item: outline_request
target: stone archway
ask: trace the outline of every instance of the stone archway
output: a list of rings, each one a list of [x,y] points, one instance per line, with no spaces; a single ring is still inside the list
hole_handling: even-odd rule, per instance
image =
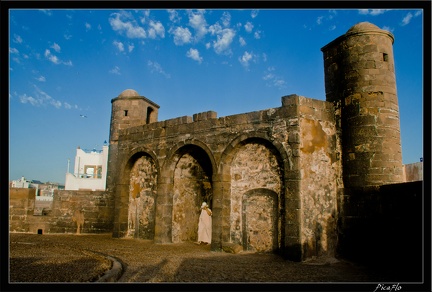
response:
[[[172,243],[188,241],[197,241],[198,224],[200,212],[200,207],[203,201],[212,206],[212,166],[209,158],[204,150],[195,145],[186,145],[179,149],[176,156],[178,161],[175,166],[173,175],[172,222]]]
[[[243,246],[245,250],[266,251],[272,251],[278,248],[278,243],[282,242],[283,234],[283,220],[282,216],[278,216],[279,212],[283,207],[283,171],[278,154],[269,142],[262,139],[252,138],[254,139],[248,139],[237,145],[233,155],[230,170],[231,177],[230,192],[230,241]]]

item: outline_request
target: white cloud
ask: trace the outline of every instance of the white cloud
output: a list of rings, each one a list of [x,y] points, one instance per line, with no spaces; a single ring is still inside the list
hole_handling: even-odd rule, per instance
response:
[[[393,29],[388,26],[385,26],[381,28],[384,30],[388,30],[386,31],[392,32],[395,30]]]
[[[254,38],[256,39],[260,39],[261,37],[261,31],[256,31],[254,34]]]
[[[217,21],[215,24],[210,26],[208,30],[212,35],[214,35],[220,33],[222,31],[222,27]]]
[[[188,57],[194,60],[199,62],[200,63],[201,63],[203,59],[204,58],[200,57],[199,52],[198,50],[190,48],[186,55]]]
[[[57,108],[59,108],[63,105],[62,104],[60,101],[56,100],[52,100],[51,99],[50,104]]]
[[[15,48],[9,48],[9,53],[14,54],[19,54],[19,51]]]
[[[26,96],[28,95],[24,94],[19,97],[21,103],[26,104],[26,103],[30,103],[31,105],[38,106],[39,104],[39,103],[36,99],[31,96]]]
[[[124,50],[124,44],[122,42],[114,41],[113,44],[120,52],[123,52]]]
[[[246,42],[243,37],[239,37],[239,42],[241,46],[245,46],[246,44]]]
[[[382,14],[390,10],[388,9],[359,9],[359,14],[366,15],[370,15],[374,16]]]
[[[408,13],[403,19],[402,22],[402,26],[404,26],[410,23],[411,20],[413,16],[412,13]]]
[[[128,44],[128,52],[132,52],[132,51],[134,48],[134,44],[130,44],[129,46]]]
[[[231,17],[230,13],[228,12],[224,12],[221,18],[222,24],[226,27],[228,27],[230,25]]]
[[[40,9],[39,11],[43,12],[44,13],[49,16],[53,15],[52,14],[51,10],[47,9]]]
[[[150,21],[150,28],[148,31],[148,36],[153,39],[155,39],[157,35],[158,35],[163,38],[165,37],[165,31],[164,27],[161,22],[158,22]]]
[[[263,79],[264,80],[266,81],[266,85],[270,87],[276,87],[280,89],[285,88],[286,86],[286,82],[280,77],[274,74],[275,68],[273,67],[268,67],[266,71],[264,72]]]
[[[191,12],[193,11],[189,11],[189,25],[195,30],[196,34],[196,39],[198,40],[202,38],[207,32],[207,24],[204,15],[205,11],[204,10],[200,10],[196,13]]]
[[[45,57],[55,64],[60,64],[60,62],[58,58],[54,55],[51,54],[50,50],[46,49],[45,52]]]
[[[36,78],[35,79],[41,82],[45,82],[46,80],[47,79],[43,76],[40,76]]]
[[[258,17],[257,16],[259,12],[259,10],[252,10],[251,15],[252,18]]]
[[[109,69],[109,73],[119,75],[121,75],[120,70],[121,69],[117,66],[116,66],[110,70]]]
[[[20,102],[25,104],[28,103],[34,106],[49,105],[51,105],[57,108],[60,108],[63,104],[59,101],[54,99],[49,95],[37,87],[37,86],[33,85],[35,89],[35,97],[24,94],[20,96],[19,97]]]
[[[409,24],[413,18],[418,16],[422,14],[422,11],[418,11],[413,15],[410,11],[402,20],[402,21],[401,25],[404,26]]]
[[[174,22],[175,23],[181,20],[181,18],[176,10],[172,9],[168,9],[169,17],[170,21]]]
[[[44,55],[45,57],[53,63],[56,64],[62,64],[70,66],[73,66],[72,61],[61,61],[57,56],[53,55],[49,49],[46,49]]]
[[[90,24],[86,22],[85,24],[86,30],[87,31],[91,29],[91,24]]]
[[[319,25],[322,24],[322,19],[325,17],[322,16],[318,16],[320,17],[317,17],[316,23]]]
[[[174,43],[177,45],[182,45],[188,43],[190,43],[192,38],[192,35],[188,28],[187,28],[178,27],[173,30],[170,30],[170,34],[171,32],[174,36]]]
[[[64,34],[64,38],[67,40],[68,40],[73,37],[72,36],[72,35]]]
[[[55,43],[50,47],[53,48],[56,52],[60,52],[61,48],[60,47],[57,43]]]
[[[14,34],[14,39],[12,40],[16,43],[22,43],[23,40],[22,39],[19,35]]]
[[[251,22],[247,22],[244,26],[245,30],[249,33],[252,32],[253,27],[254,27],[252,23]]]
[[[72,107],[69,103],[65,102],[64,103],[64,107],[67,109],[71,109]]]
[[[153,62],[149,60],[147,64],[150,69],[151,73],[155,72],[159,73],[163,75],[167,78],[170,78],[170,75],[165,72],[162,68],[160,64],[156,62]]]
[[[213,47],[216,53],[219,54],[224,52],[228,52],[229,54],[229,48],[232,41],[235,36],[235,31],[232,29],[227,28],[220,31],[217,36],[217,40],[213,42]]]
[[[331,25],[329,28],[330,31],[332,31],[336,29],[336,25]]]
[[[249,62],[252,58],[254,56],[250,53],[246,51],[245,51],[242,57],[239,57],[239,60],[242,65],[247,68],[249,66]]]
[[[128,38],[146,38],[146,33],[144,29],[138,25],[137,25],[136,21],[132,19],[129,21],[127,20],[133,17],[129,14],[131,13],[124,12],[122,13],[114,13],[110,15],[115,17],[113,17],[109,18],[109,20],[110,24],[114,31],[118,31],[120,34],[125,33]]]

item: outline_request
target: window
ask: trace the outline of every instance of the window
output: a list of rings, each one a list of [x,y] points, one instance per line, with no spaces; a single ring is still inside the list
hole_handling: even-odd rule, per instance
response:
[[[151,122],[151,118],[153,111],[154,110],[150,107],[148,107],[147,110],[146,124],[149,124]]]
[[[102,178],[102,166],[100,165],[85,165],[84,168],[84,175],[81,177],[86,178]]]
[[[383,60],[384,62],[388,62],[388,54],[387,53],[383,53]]]
[[[128,116],[128,110],[124,110],[124,116]]]

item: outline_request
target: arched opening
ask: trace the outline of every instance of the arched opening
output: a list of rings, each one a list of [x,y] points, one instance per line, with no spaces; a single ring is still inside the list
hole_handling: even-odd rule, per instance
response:
[[[243,246],[244,250],[259,252],[271,252],[277,250],[277,245],[278,207],[278,194],[271,190],[259,188],[247,192],[243,195],[242,206],[242,220]]]
[[[201,204],[205,201],[211,208],[212,204],[212,164],[206,152],[198,146],[194,145],[187,145],[179,148],[175,156],[176,162],[174,170],[172,222],[172,242],[197,241],[198,224]]]
[[[131,158],[132,166],[129,173],[128,212],[127,228],[126,237],[131,237],[145,239],[154,239],[155,217],[155,202],[157,190],[157,168],[152,158],[144,153],[137,153]]]
[[[148,124],[152,122],[152,117],[154,110],[152,107],[148,107],[147,110],[146,120],[146,124]]]
[[[243,246],[245,250],[250,250],[260,252],[268,252],[277,250],[284,245],[285,229],[285,215],[283,211],[285,207],[284,182],[283,178],[284,172],[284,165],[278,149],[269,141],[261,138],[252,137],[235,144],[232,150],[230,168],[230,206],[223,206],[230,209],[229,222],[229,241]]]

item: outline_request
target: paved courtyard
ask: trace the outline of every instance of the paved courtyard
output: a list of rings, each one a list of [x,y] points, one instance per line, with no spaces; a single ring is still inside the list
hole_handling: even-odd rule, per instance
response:
[[[278,288],[292,291],[291,286],[307,288],[311,285],[319,286],[338,283],[333,290],[347,289],[341,284],[358,285],[367,285],[365,291],[374,291],[378,284],[404,282],[403,276],[381,268],[373,269],[335,258],[317,258],[301,263],[288,261],[275,254],[258,254],[243,252],[237,254],[210,251],[210,245],[197,245],[191,242],[176,244],[155,244],[149,240],[123,239],[112,238],[111,234],[87,235],[64,234],[60,235],[45,235],[13,233],[10,236],[10,267],[9,280],[12,285],[26,283],[80,283],[107,282],[126,283],[157,283],[174,284],[178,283],[209,284],[266,284],[266,291]]]

